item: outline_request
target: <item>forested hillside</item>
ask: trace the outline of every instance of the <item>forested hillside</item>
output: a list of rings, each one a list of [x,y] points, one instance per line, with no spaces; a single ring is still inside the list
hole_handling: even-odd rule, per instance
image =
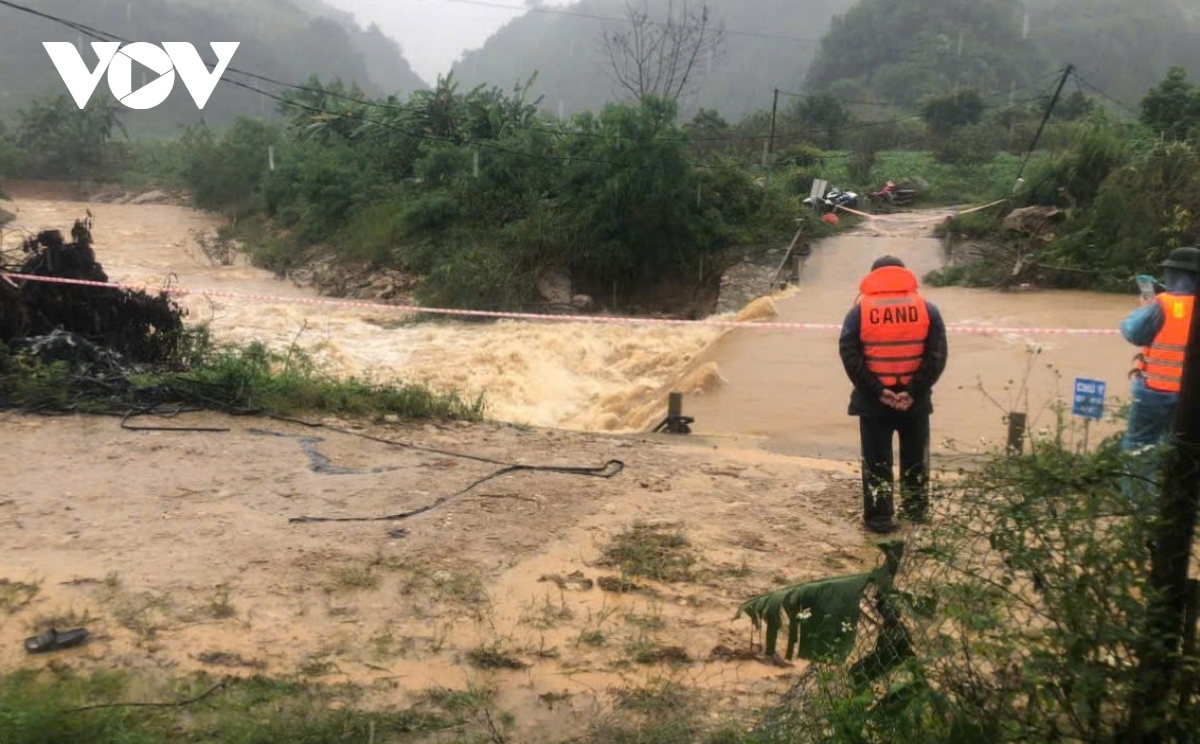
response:
[[[454,69],[455,77],[467,85],[486,83],[509,87],[537,72],[533,93],[544,96],[543,107],[556,114],[561,104],[564,114],[601,108],[605,102],[621,98],[603,43],[604,30],[619,31],[627,29],[625,0],[584,0],[565,9],[545,8],[545,12],[533,11],[511,22],[490,38],[481,49],[466,53]],[[702,84],[695,96],[680,100],[686,114],[701,107],[717,110],[728,119],[737,119],[757,109],[770,108],[773,88],[793,89],[801,83],[820,40],[829,27],[831,18],[851,5],[853,0],[706,0],[712,15],[725,29],[722,51],[712,64],[698,71]],[[650,20],[666,19],[669,0],[647,0]],[[705,4],[702,0],[690,0],[693,10]],[[683,4],[675,0],[676,13]]]
[[[986,94],[1002,94],[1030,85],[1050,64],[1023,32],[1025,8],[1020,0],[864,0],[834,21],[809,72],[808,83],[812,89],[906,105],[913,104],[926,96],[949,93],[958,88],[972,88]]]
[[[863,0],[834,21],[807,78],[811,89],[908,105],[931,95],[943,95],[957,88],[972,88],[1000,99],[1017,90],[1021,99],[1056,69],[1074,63],[1084,80],[1116,101],[1134,105],[1174,64],[1195,69],[1200,65],[1200,26],[1196,9],[1187,10],[1178,0],[1147,0],[1135,3],[1113,0]]]
[[[1200,72],[1200,3],[1185,3],[1178,0],[1142,0],[1135,2],[1120,0],[1040,0],[1030,13],[1030,37],[1060,66],[1066,63],[1074,63],[1085,79],[1123,103],[1134,108],[1146,91],[1160,80],[1172,65]]]
[[[347,16],[315,0],[90,0],[86,4],[71,0],[42,0],[29,4],[42,13],[61,17],[131,40],[193,42],[205,57],[214,57],[207,44],[212,41],[241,41],[232,66],[290,83],[301,83],[315,73],[324,79],[339,77],[376,94],[411,91],[427,87],[412,71],[397,45],[374,27],[363,31]],[[11,119],[16,111],[26,108],[33,99],[67,92],[41,42],[68,41],[83,45],[85,61],[92,67],[95,58],[87,43],[96,41],[60,24],[0,6],[0,27],[3,31],[0,55],[0,119]],[[273,115],[276,102],[257,93],[226,84],[218,86],[203,112],[198,112],[183,85],[177,81],[171,98],[159,107],[149,111],[123,111],[122,120],[131,132],[163,134],[175,132],[180,124],[203,120],[215,124],[229,124],[239,115]],[[234,76],[230,76],[277,94],[279,88]],[[106,82],[102,79],[94,97],[109,96]]]
[[[698,72],[702,85],[694,96],[681,99],[685,116],[703,106],[733,120],[771,106],[772,89],[830,91],[844,99],[911,106],[930,95],[943,95],[959,88],[977,89],[991,100],[1026,99],[1048,86],[1053,71],[1073,62],[1085,79],[1117,101],[1134,103],[1174,65],[1195,69],[1200,66],[1200,11],[1179,0],[1147,0],[1135,4],[1118,0],[862,0],[690,0],[692,9],[706,5],[726,30],[721,56]],[[625,0],[582,0],[564,8],[539,6],[505,26],[480,49],[466,53],[454,69],[455,77],[468,86],[484,83],[509,87],[537,73],[533,93],[544,96],[543,107],[551,113],[573,113],[623,98],[603,42],[604,32],[628,27]],[[670,0],[640,0],[631,5],[647,9],[650,20],[666,20]]]

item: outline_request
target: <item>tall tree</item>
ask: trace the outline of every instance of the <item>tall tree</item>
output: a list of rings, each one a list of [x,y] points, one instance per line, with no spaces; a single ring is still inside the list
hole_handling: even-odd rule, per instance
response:
[[[614,82],[636,102],[651,96],[674,102],[699,87],[705,69],[720,53],[724,40],[723,24],[716,23],[707,4],[693,9],[686,0],[680,0],[677,13],[675,0],[670,0],[664,20],[654,20],[646,6],[636,7],[630,2],[626,5],[624,26],[616,30],[606,29],[601,36]]]
[[[1184,140],[1200,126],[1200,93],[1191,82],[1187,80],[1187,71],[1180,67],[1173,67],[1164,79],[1146,95],[1141,104],[1141,121],[1169,140]]]

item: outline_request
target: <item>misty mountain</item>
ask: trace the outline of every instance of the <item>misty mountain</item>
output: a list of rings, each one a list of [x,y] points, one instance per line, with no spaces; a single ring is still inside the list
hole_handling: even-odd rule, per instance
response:
[[[625,0],[583,0],[571,6],[533,11],[508,23],[488,40],[482,48],[465,53],[453,69],[454,78],[466,86],[485,84],[509,88],[538,74],[532,92],[544,96],[543,107],[549,112],[568,114],[601,108],[606,102],[623,98],[613,78],[603,43],[603,30],[627,30]],[[694,95],[681,99],[684,110],[693,112],[700,107],[715,109],[731,120],[772,105],[773,89],[795,90],[803,81],[809,65],[834,15],[853,5],[853,0],[706,0],[712,15],[725,29],[723,52],[700,72],[701,85]],[[647,0],[651,19],[666,19],[669,0]],[[690,0],[691,7],[698,8],[703,0]],[[683,3],[673,0],[676,12]]]
[[[303,83],[312,75],[354,83],[372,95],[406,94],[428,86],[411,70],[398,45],[374,26],[362,30],[349,15],[315,0],[88,0],[26,0],[30,7],[131,41],[185,41],[193,43],[204,58],[214,59],[209,41],[241,41],[231,66],[287,83]],[[0,53],[0,119],[10,119],[35,98],[66,94],[66,88],[41,43],[47,41],[70,41],[80,47],[90,69],[96,58],[88,43],[96,40],[57,23],[0,6],[0,27],[4,30]],[[122,119],[132,133],[171,134],[181,125],[203,120],[218,125],[229,123],[239,114],[273,116],[277,102],[265,95],[230,84],[228,80],[238,80],[274,96],[282,93],[284,88],[228,73],[201,113],[179,79],[169,99],[150,111],[123,110]],[[111,95],[103,77],[93,97]],[[134,88],[141,85],[135,70]]]
[[[906,105],[914,104],[925,96],[944,94],[960,88],[973,88],[996,98],[1019,90],[1024,98],[1035,94],[1051,64],[1034,42],[1025,36],[1025,5],[1019,0],[863,0],[835,20],[809,72],[808,85],[813,90],[828,91],[848,97]]]
[[[1180,0],[1039,0],[1030,4],[1030,36],[1059,67],[1069,63],[1076,65],[1082,78],[1117,101],[1135,109],[1146,92],[1161,80],[1172,65],[1190,69],[1193,77],[1200,73],[1200,2]]]
[[[977,88],[993,102],[1034,97],[1052,86],[1055,71],[1074,63],[1081,77],[1094,87],[1087,92],[1100,94],[1135,111],[1142,96],[1163,77],[1172,64],[1200,70],[1200,27],[1197,8],[1177,0],[1029,0],[863,0],[835,20],[809,73],[809,88],[843,95],[909,105],[928,95],[944,94],[958,88]]]

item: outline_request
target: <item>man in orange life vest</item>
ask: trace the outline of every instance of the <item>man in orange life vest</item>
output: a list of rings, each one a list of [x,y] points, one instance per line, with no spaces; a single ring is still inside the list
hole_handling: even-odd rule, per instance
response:
[[[860,298],[846,316],[840,336],[840,353],[845,370],[854,387],[848,413],[860,419],[865,528],[876,533],[890,533],[898,528],[894,518],[893,437],[899,435],[902,513],[914,521],[925,521],[928,504],[928,490],[932,389],[945,369],[948,353],[945,324],[937,308],[919,296],[917,277],[896,257],[886,256],[876,261],[860,285]]]
[[[1123,446],[1124,451],[1146,453],[1139,483],[1146,484],[1154,481],[1157,458],[1151,450],[1164,442],[1169,433],[1180,391],[1185,351],[1189,336],[1197,280],[1200,275],[1200,248],[1188,247],[1174,250],[1163,264],[1166,291],[1143,303],[1143,307],[1129,315],[1121,325],[1121,333],[1127,341],[1141,347],[1136,368],[1132,373],[1132,399]],[[1123,489],[1127,496],[1134,496],[1134,484],[1126,479]],[[1145,502],[1150,489],[1139,488],[1140,501]]]

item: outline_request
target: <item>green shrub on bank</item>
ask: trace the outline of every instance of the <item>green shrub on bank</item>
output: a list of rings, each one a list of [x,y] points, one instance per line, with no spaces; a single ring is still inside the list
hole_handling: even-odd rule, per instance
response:
[[[1118,741],[1127,718],[1151,589],[1148,540],[1154,521],[1153,505],[1128,497],[1122,490],[1122,478],[1132,467],[1116,440],[1106,440],[1096,451],[1080,453],[1065,437],[1061,426],[1057,435],[1038,437],[1029,453],[1011,457],[998,454],[935,496],[931,524],[908,536],[903,567],[880,615],[900,618],[900,626],[864,623],[857,648],[845,665],[815,669],[782,705],[769,712],[751,739],[756,742],[881,744],[900,741],[924,744],[964,742]],[[1200,724],[1200,709],[1171,703],[1167,731],[1182,740]],[[1191,661],[1170,696],[1176,702],[1198,667]],[[1145,488],[1134,475],[1135,491]]]
[[[294,348],[285,353],[272,351],[257,342],[244,346],[213,347],[200,332],[193,332],[172,369],[138,371],[128,375],[86,373],[64,362],[47,363],[0,348],[0,407],[46,412],[120,413],[176,405],[231,412],[261,412],[277,414],[323,413],[356,417],[391,414],[406,418],[431,418],[476,421],[483,419],[484,400],[465,401],[454,392],[437,394],[420,385],[397,383],[375,383],[355,378],[342,379],[325,373],[301,350]]]

